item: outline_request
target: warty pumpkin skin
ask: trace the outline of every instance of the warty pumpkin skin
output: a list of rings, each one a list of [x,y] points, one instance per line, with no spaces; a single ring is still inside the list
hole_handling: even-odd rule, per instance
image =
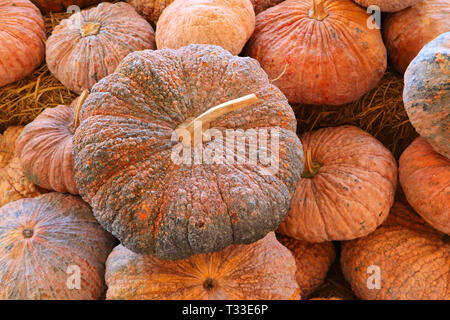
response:
[[[305,299],[317,289],[325,280],[328,271],[336,257],[336,254],[334,246],[332,242],[314,243],[310,243],[298,240],[278,234],[277,235],[278,241],[290,250],[296,261],[296,280],[299,285],[302,298]]]
[[[304,171],[290,205],[290,210],[285,220],[279,227],[278,232],[297,239],[312,242],[320,242],[336,240],[348,240],[364,236],[374,231],[385,219],[393,203],[397,182],[397,164],[391,153],[377,140],[368,133],[356,127],[350,126],[340,126],[320,129],[316,131],[303,134],[301,139],[307,160]]]
[[[263,11],[278,4],[284,0],[251,0],[252,3],[254,8],[255,14],[258,14]]]
[[[175,0],[125,0],[135,8],[137,12],[146,18],[147,20],[156,24],[161,14],[165,8],[171,4]]]
[[[106,283],[108,287],[107,299],[149,300],[284,300],[300,298],[298,286],[295,279],[295,261],[291,253],[277,241],[272,231],[264,238],[249,245],[232,245],[219,252],[195,255],[183,260],[169,261],[163,260],[153,255],[140,255],[133,252],[120,245],[113,250],[106,263]]]
[[[107,3],[101,3],[96,7],[76,13],[67,19],[61,21],[59,25],[55,27],[47,42],[46,51],[46,58],[49,71],[69,89],[79,94],[85,89],[90,89],[94,84],[107,75],[113,72],[122,59],[130,53],[136,51],[155,48],[153,27],[135,11],[133,7],[126,3],[120,2],[115,4]]]
[[[195,254],[222,250],[230,244],[248,244],[260,239],[279,225],[287,213],[290,199],[303,169],[303,156],[301,143],[296,134],[295,116],[285,97],[269,80],[256,60],[234,56],[218,46],[202,45],[190,45],[177,50],[147,50],[134,53],[125,58],[115,72],[95,85],[82,108],[80,125],[76,131],[73,142],[76,181],[81,195],[93,208],[94,214],[103,226],[121,240],[123,245],[133,251],[145,254],[154,253],[164,259],[180,259]],[[265,129],[272,138],[271,130],[279,131],[278,168],[274,171],[261,163],[239,163],[234,159],[221,158],[222,163],[178,164],[172,160],[173,149],[178,143],[171,140],[173,132],[188,119],[196,117],[214,106],[251,93],[259,97],[259,102],[243,109],[224,115],[210,123],[210,127],[219,130],[226,140],[226,130]],[[203,148],[215,148],[224,144],[222,139],[204,143]],[[264,146],[256,146],[257,153],[265,152]],[[249,150],[249,140],[243,146]],[[237,155],[228,149],[227,154]]]
[[[417,3],[422,0],[352,0],[354,1],[358,4],[364,7],[368,7],[374,5],[379,7],[382,12],[396,12],[404,9],[416,4]]]
[[[44,23],[42,16],[38,9],[28,0],[2,0],[0,3],[0,87],[19,80],[28,75],[37,67],[39,66],[44,58],[44,44],[46,37]]]
[[[40,190],[30,181],[25,177],[15,150],[15,142],[17,138],[23,130],[23,126],[11,126],[6,129],[2,136],[0,133],[0,207],[10,202],[24,198],[37,196],[41,194],[43,190]]]
[[[0,208],[0,288],[0,299],[16,300],[31,299],[41,300],[46,299],[64,300],[69,299],[98,299],[104,291],[104,264],[113,246],[113,237],[101,228],[94,218],[88,205],[78,197],[56,193],[50,193],[34,198],[22,199],[8,204]],[[69,280],[77,266],[80,272],[80,289],[70,289]]]
[[[74,195],[78,194],[77,186],[75,181],[74,164],[72,152],[72,144],[73,134],[75,130],[74,117],[74,105],[68,106],[60,105],[56,107],[45,109],[38,117],[26,126],[17,140],[16,145],[17,152],[21,165],[26,176],[34,183],[45,189],[57,191],[63,193],[70,193]]]
[[[243,53],[258,60],[275,85],[281,89],[291,103],[339,105],[355,101],[376,85],[385,72],[387,62],[386,53],[380,30],[367,28],[368,13],[350,0],[335,1],[331,0],[287,0],[257,15],[255,30]],[[316,11],[311,11],[314,3],[318,4]]]
[[[405,85],[403,95],[404,106],[410,121],[418,133],[432,146],[434,150],[450,159],[450,31],[441,35],[426,45],[408,67],[404,77]]]
[[[84,8],[88,6],[96,5],[101,2],[105,2],[109,0],[30,0],[45,14],[52,12],[62,12],[74,5],[80,8]]]
[[[385,20],[383,26],[383,35],[390,59],[395,67],[399,72],[404,73],[410,63],[418,54],[425,45],[441,34],[450,31],[450,0],[423,0],[409,8],[389,15]]]
[[[238,55],[253,32],[255,27],[255,14],[250,0],[175,0],[170,6],[163,11],[157,24],[156,31],[156,41],[158,49],[168,48],[177,49],[190,44],[205,44],[218,45],[229,51],[233,54]]]
[[[399,166],[399,176],[401,185],[409,204],[413,207],[416,212],[421,215],[423,219],[436,229],[450,235],[450,160],[435,152],[427,142],[423,138],[419,137],[410,144],[400,157]]]
[[[372,300],[450,300],[450,246],[449,237],[434,230],[402,203],[395,203],[385,223],[372,233],[365,237],[342,243],[341,262],[343,274],[357,296],[363,299]],[[380,289],[368,289],[368,282],[374,284],[369,277],[373,277],[375,268],[379,267],[381,277]]]

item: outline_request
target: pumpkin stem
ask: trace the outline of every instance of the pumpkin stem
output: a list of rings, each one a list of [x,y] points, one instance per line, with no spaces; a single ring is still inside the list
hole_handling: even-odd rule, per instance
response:
[[[312,154],[310,149],[306,149],[305,152],[305,165],[304,170],[302,176],[304,178],[313,178],[317,173],[320,167],[320,165],[312,159]]]
[[[86,36],[96,35],[99,33],[101,25],[100,23],[95,23],[87,22],[81,27],[80,32],[82,37],[88,37]]]
[[[84,90],[81,94],[79,98],[79,100],[75,108],[74,113],[73,131],[74,131],[78,128],[79,124],[79,117],[82,105],[83,105],[86,99],[89,94],[89,92],[88,90]]]
[[[207,127],[209,123],[213,121],[221,116],[233,111],[246,107],[258,102],[258,97],[254,94],[250,94],[237,99],[231,100],[211,108],[197,117],[192,120],[190,119],[186,122],[180,125],[176,130],[187,130],[191,137],[192,143],[194,140],[194,124],[199,121],[202,125],[202,127]]]
[[[32,237],[34,233],[33,229],[24,229],[22,232],[23,236],[26,238],[30,238]]]
[[[324,4],[324,0],[313,0],[313,6],[309,13],[309,17],[317,20],[321,21],[327,17],[328,15],[328,13],[325,9]]]

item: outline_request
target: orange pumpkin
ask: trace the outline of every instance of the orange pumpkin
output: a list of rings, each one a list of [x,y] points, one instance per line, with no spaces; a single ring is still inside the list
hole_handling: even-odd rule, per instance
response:
[[[106,283],[108,287],[107,299],[166,300],[183,300],[187,299],[200,300],[239,300],[243,299],[274,300],[300,299],[299,289],[295,279],[295,261],[291,253],[276,240],[275,234],[271,232],[264,238],[249,245],[231,245],[220,252],[195,255],[183,260],[169,261],[160,259],[153,255],[138,255],[120,245],[113,250],[106,263]]]
[[[306,165],[290,205],[290,210],[285,220],[278,228],[279,232],[294,238],[311,242],[321,242],[335,240],[348,240],[364,236],[374,231],[385,219],[394,201],[394,197],[397,181],[397,164],[390,151],[368,133],[356,127],[350,126],[324,128],[313,132],[303,134],[301,140],[305,151]]]
[[[355,101],[376,85],[385,72],[387,62],[385,49],[380,32],[377,28],[369,29],[367,25],[368,13],[350,0],[287,0],[257,15],[255,32],[247,45],[245,53],[258,60],[275,85],[281,89],[291,103],[339,105]]]
[[[15,151],[15,141],[22,131],[24,127],[8,127],[2,136],[0,133],[0,207],[10,202],[24,198],[39,196],[42,192],[33,183],[26,178],[20,165],[20,163]]]
[[[104,291],[104,263],[113,246],[114,238],[101,228],[94,218],[88,205],[78,197],[56,193],[49,193],[35,198],[28,198],[12,202],[0,208],[0,299],[18,300],[27,299],[98,299]]]
[[[390,58],[394,66],[399,72],[404,73],[409,64],[417,55],[424,46],[442,33],[450,31],[450,0],[423,0],[409,8],[389,15],[385,21],[383,27],[383,35]]]
[[[47,42],[46,49],[46,58],[49,71],[69,89],[79,94],[85,89],[89,89],[102,78],[113,72],[123,58],[132,52],[147,49],[155,49],[154,32],[149,23],[136,12],[132,6],[126,3],[120,2],[115,4],[103,3],[94,8],[76,13],[69,18],[61,21],[59,25],[55,27]]]
[[[296,261],[296,279],[300,289],[301,296],[305,298],[315,291],[324,281],[328,271],[336,256],[335,248],[332,242],[314,243],[309,243],[305,241],[301,241],[278,234],[277,239],[292,252]]]
[[[147,20],[156,24],[161,14],[166,7],[171,4],[175,0],[125,0],[135,8],[137,12],[146,18]]]
[[[417,3],[422,0],[354,0],[355,2],[364,7],[375,6],[379,7],[381,11],[386,12],[394,12],[402,10],[411,6]]]
[[[30,74],[34,69],[40,65],[44,57],[44,44],[46,36],[43,18],[37,7],[28,0],[2,0],[0,3],[0,81],[0,87],[13,82],[17,81]]]
[[[400,158],[399,165],[399,177],[402,188],[409,203],[422,218],[439,231],[450,234],[450,160],[434,151],[432,147],[422,138],[418,136],[403,153]]]
[[[341,262],[343,274],[357,296],[363,299],[375,300],[450,300],[450,246],[449,237],[434,230],[402,203],[395,203],[385,223],[375,231],[366,237],[342,243]]]
[[[218,45],[236,55],[241,52],[245,44],[250,37],[255,27],[255,14],[250,0],[175,0],[171,5],[164,10],[158,21],[156,29],[156,41],[158,49],[168,48],[173,49],[177,49],[190,44],[205,44]]]

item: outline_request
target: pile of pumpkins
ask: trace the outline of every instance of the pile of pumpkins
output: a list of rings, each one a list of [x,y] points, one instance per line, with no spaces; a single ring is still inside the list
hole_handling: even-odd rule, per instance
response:
[[[41,64],[44,58],[52,74],[79,97],[70,105],[46,109],[26,127],[9,127],[0,139],[0,299],[100,299],[106,290],[106,299],[305,299],[320,286],[337,255],[333,241],[340,241],[342,271],[357,297],[364,299],[450,299],[450,0],[142,0],[109,3],[96,0],[4,0],[0,2],[0,87],[23,78]],[[405,76],[404,104],[410,120],[420,136],[403,152],[398,164],[389,150],[364,130],[351,126],[323,128],[296,136],[296,118],[290,104],[340,105],[354,101],[376,86],[385,73],[388,54],[395,68]],[[209,163],[173,162],[174,132],[207,117],[207,126],[221,131],[254,129],[270,131],[269,140],[277,142],[276,171],[266,164],[230,159]],[[46,40],[42,13],[63,11],[71,5],[90,6],[62,21]],[[380,29],[371,25],[365,7],[374,6],[389,14],[383,24],[384,42]],[[220,138],[181,146],[203,150],[224,144]],[[381,269],[379,287],[367,285],[373,267]],[[255,147],[259,155],[268,149],[244,138],[243,150]],[[408,203],[396,200],[397,176]]]

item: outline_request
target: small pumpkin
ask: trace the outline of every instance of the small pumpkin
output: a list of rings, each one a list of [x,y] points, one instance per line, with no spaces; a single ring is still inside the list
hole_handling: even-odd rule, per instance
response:
[[[403,95],[404,105],[410,121],[418,133],[432,146],[434,150],[450,159],[450,58],[450,31],[441,35],[426,45],[408,67],[404,77],[405,85]]]
[[[422,0],[352,0],[354,1],[358,4],[364,7],[375,6],[379,7],[381,12],[396,12],[412,6]]]
[[[133,252],[120,245],[113,250],[106,263],[106,283],[108,287],[107,299],[148,300],[277,300],[300,299],[298,284],[295,279],[296,263],[291,253],[277,241],[272,231],[264,238],[249,245],[232,245],[220,252],[195,255],[187,259],[172,261],[163,260],[153,255],[140,255]]]
[[[263,11],[278,4],[284,0],[251,0],[252,3],[254,8],[255,14],[258,14]]]
[[[255,14],[250,0],[175,0],[169,7],[164,10],[159,19],[156,28],[156,41],[158,49],[166,48],[177,49],[190,44],[210,44],[220,46],[236,55],[241,52],[245,44],[252,34],[255,27]]]
[[[279,232],[296,239],[312,242],[321,242],[335,240],[348,240],[364,236],[374,231],[385,219],[393,203],[397,182],[397,164],[390,151],[368,133],[359,128],[352,126],[340,126],[320,129],[316,131],[303,134],[301,138],[306,157],[306,165],[290,205],[290,210],[285,220],[279,227]]]
[[[0,290],[0,299],[16,300],[33,299],[39,300],[44,299],[58,300],[75,299],[98,299],[104,291],[104,263],[113,246],[114,238],[101,228],[93,217],[89,206],[78,197],[56,193],[48,193],[35,198],[27,198],[12,202],[0,208]],[[70,282],[70,275],[76,272],[81,276],[79,284],[76,279]]]
[[[450,234],[450,160],[435,152],[427,142],[422,138],[418,136],[408,147],[401,156],[399,162],[399,176],[401,185],[409,204],[413,207],[416,212],[422,216],[422,218],[439,231]]]
[[[42,192],[30,181],[26,178],[20,165],[20,163],[15,151],[15,142],[24,127],[16,126],[8,127],[2,136],[0,133],[0,207],[10,202],[24,198],[39,196]]]
[[[75,163],[75,177],[80,194],[92,206],[95,216],[105,228],[119,238],[124,246],[137,253],[157,255],[166,259],[180,259],[199,253],[219,251],[231,244],[247,244],[263,238],[267,233],[277,228],[287,213],[290,199],[303,169],[303,155],[300,141],[296,135],[296,123],[295,116],[285,97],[270,81],[257,62],[250,58],[237,57],[220,47],[209,45],[190,45],[180,49],[148,50],[132,53],[125,58],[113,74],[105,78],[94,86],[81,110],[81,123],[74,135],[73,152]],[[177,161],[178,147],[177,132],[204,115],[217,115],[215,106],[239,106],[240,97],[252,96],[252,103],[244,108],[229,112],[204,123],[217,133],[214,140],[202,140],[186,153],[188,161]],[[238,146],[227,134],[227,130],[237,134],[250,130],[262,135],[255,140],[268,142],[255,145],[247,138],[239,148],[245,156],[239,156],[240,152],[223,145],[229,141]],[[256,154],[269,156],[267,148],[279,153],[271,162],[249,161],[248,152],[251,145]],[[195,160],[198,150],[221,150],[226,150],[216,162],[205,158]]]
[[[450,0],[422,0],[411,7],[401,11],[389,15],[385,20],[383,26],[383,34],[390,59],[395,67],[399,72],[404,73],[410,63],[418,54],[425,45],[441,34],[450,31]]]
[[[52,12],[61,12],[65,11],[72,6],[76,6],[80,8],[84,8],[88,6],[96,5],[101,2],[107,1],[109,0],[30,0],[45,14]]]
[[[69,89],[79,94],[85,89],[89,90],[94,84],[107,75],[113,72],[122,59],[130,53],[135,51],[155,48],[153,27],[135,11],[133,7],[126,3],[120,2],[115,4],[107,3],[101,3],[96,7],[76,13],[67,19],[62,20],[59,25],[55,27],[47,42],[46,49],[46,58],[49,71]]]
[[[343,274],[357,296],[363,299],[374,300],[450,300],[450,246],[449,237],[434,230],[406,206],[398,202],[393,207],[385,223],[372,233],[365,237],[342,243],[341,262]],[[375,279],[379,276],[380,283]]]
[[[26,126],[16,141],[16,147],[18,156],[25,175],[34,183],[45,189],[57,191],[63,193],[70,193],[74,195],[78,194],[75,178],[72,151],[72,142],[73,134],[78,124],[78,118],[74,116],[74,111],[73,106],[60,105],[54,108],[47,108],[34,120]],[[77,107],[81,107],[88,93],[86,90],[80,98]]]
[[[171,4],[175,0],[125,0],[135,8],[137,12],[143,16],[149,21],[156,24],[161,14],[166,7]]]
[[[44,43],[46,38],[43,18],[39,10],[28,0],[2,0],[0,3],[0,55],[1,59],[0,68],[0,87],[19,80],[28,75],[37,67],[40,65],[44,57]]]
[[[275,85],[281,89],[291,103],[339,105],[351,102],[358,99],[369,90],[375,87],[384,74],[387,62],[386,53],[380,31],[375,28],[370,29],[367,25],[368,15],[365,11],[350,0],[335,1],[331,0],[287,0],[259,14],[256,19],[256,28],[244,52],[259,61]]]
[[[328,271],[335,259],[336,255],[335,249],[332,242],[314,243],[309,243],[305,241],[301,241],[278,234],[277,237],[278,241],[291,251],[296,261],[296,280],[299,285],[300,291],[302,298],[305,298],[312,294],[320,285],[324,283]]]

